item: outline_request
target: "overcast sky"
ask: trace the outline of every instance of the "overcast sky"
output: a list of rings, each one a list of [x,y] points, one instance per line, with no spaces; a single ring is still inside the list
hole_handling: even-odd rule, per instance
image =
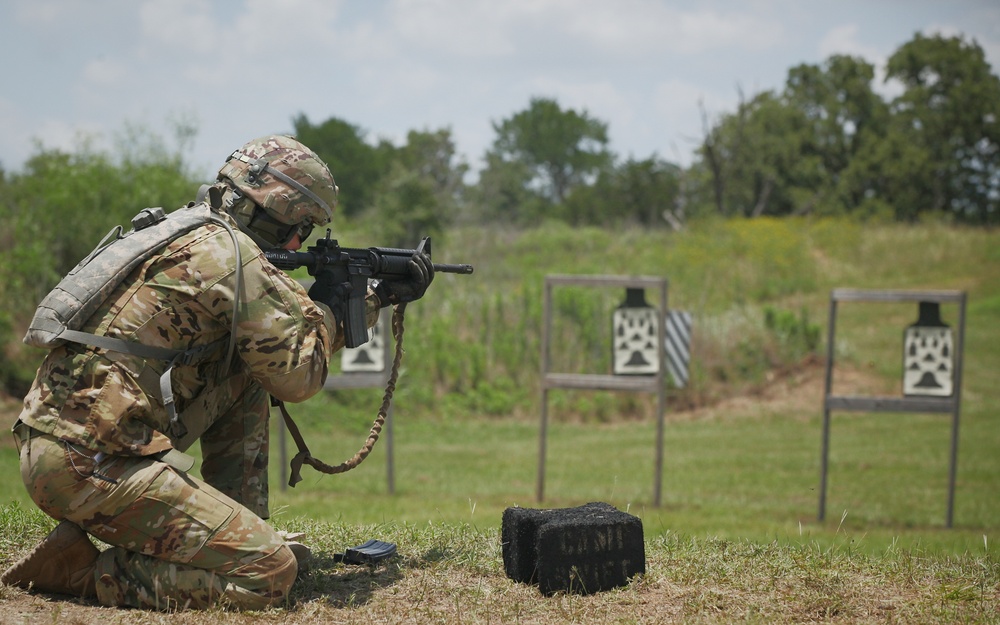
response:
[[[302,112],[315,124],[334,116],[363,128],[371,140],[384,137],[400,145],[409,130],[451,129],[461,155],[477,170],[495,135],[491,125],[528,107],[531,97],[548,97],[609,124],[611,150],[623,157],[647,158],[654,155],[687,165],[701,133],[700,104],[713,116],[734,111],[739,94],[781,88],[790,68],[801,63],[820,64],[832,54],[860,55],[881,69],[887,57],[917,32],[973,37],[984,49],[995,73],[1000,72],[1000,2],[983,0],[719,0],[715,1],[597,0],[0,0],[0,48],[4,59],[0,89],[0,167],[17,172],[39,142],[47,148],[73,149],[82,133],[108,145],[130,124],[143,126],[169,139],[177,119],[195,123],[198,129],[188,162],[209,178],[232,150],[258,135],[292,131],[291,117]]]

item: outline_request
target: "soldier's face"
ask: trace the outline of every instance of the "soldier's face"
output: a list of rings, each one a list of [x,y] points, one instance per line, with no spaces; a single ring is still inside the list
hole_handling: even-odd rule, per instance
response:
[[[301,248],[302,242],[299,232],[296,232],[292,238],[284,245],[284,249],[291,251],[295,251]]]

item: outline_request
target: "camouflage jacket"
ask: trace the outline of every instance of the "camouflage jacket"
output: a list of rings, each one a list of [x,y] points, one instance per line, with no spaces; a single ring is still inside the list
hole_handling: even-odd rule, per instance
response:
[[[243,232],[238,232],[243,263],[243,291],[236,329],[236,349],[230,371],[222,371],[227,352],[225,345],[200,362],[176,366],[171,377],[175,401],[182,420],[185,408],[219,381],[242,370],[277,399],[292,402],[305,400],[321,389],[327,375],[329,356],[344,345],[342,330],[334,327],[333,315],[325,305],[314,303],[300,284],[267,262],[259,248]],[[172,448],[167,417],[154,380],[165,370],[167,363],[69,342],[49,352],[38,371],[19,418],[35,429],[107,454],[148,455]],[[177,238],[138,267],[112,293],[81,330],[149,345],[184,350],[231,336],[235,279],[235,252],[232,239],[222,226],[209,223]],[[378,298],[369,293],[367,308],[369,327],[378,319]]]

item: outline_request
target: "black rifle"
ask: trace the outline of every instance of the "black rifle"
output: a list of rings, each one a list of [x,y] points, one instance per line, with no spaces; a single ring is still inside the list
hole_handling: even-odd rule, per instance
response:
[[[365,316],[365,301],[369,278],[388,281],[409,279],[410,274],[408,264],[415,253],[421,252],[431,256],[431,237],[424,237],[416,249],[404,249],[379,247],[359,248],[343,248],[337,241],[330,238],[330,230],[327,230],[326,237],[319,240],[305,252],[278,250],[264,251],[265,256],[274,266],[284,270],[306,267],[310,275],[316,277],[322,272],[333,272],[334,283],[349,285],[345,290],[344,330],[347,347],[358,347],[369,340]],[[468,264],[440,264],[434,263],[435,273],[472,274],[474,268]]]

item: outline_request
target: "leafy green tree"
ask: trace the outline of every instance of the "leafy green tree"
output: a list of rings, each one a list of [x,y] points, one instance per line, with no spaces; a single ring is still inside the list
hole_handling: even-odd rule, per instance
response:
[[[887,112],[883,100],[873,91],[874,66],[860,58],[834,54],[822,66],[803,64],[792,68],[789,72],[784,93],[785,101],[802,112],[811,125],[811,149],[820,155],[824,169],[835,175],[846,168],[854,153],[861,134],[875,126],[883,129]]]
[[[381,141],[375,146],[366,142],[366,132],[357,126],[333,117],[317,125],[312,124],[304,114],[300,114],[293,119],[294,136],[313,150],[329,167],[340,189],[338,207],[346,217],[357,216],[372,205],[379,182],[395,155],[395,149],[389,142]]]
[[[506,161],[498,154],[488,152],[485,157],[486,165],[481,172],[473,193],[473,204],[477,208],[479,217],[485,221],[524,225],[535,223],[553,214],[553,203],[536,190],[530,187],[532,173],[528,165],[521,161]]]
[[[1000,218],[1000,79],[992,72],[980,45],[961,37],[925,36],[918,34],[890,57],[887,67],[887,78],[901,81],[906,91],[891,104],[897,144],[914,146],[908,153],[915,157],[926,158],[905,182],[895,178],[888,183],[896,188],[908,187],[917,192],[904,199],[914,203],[910,215],[924,211],[945,212],[961,220],[976,223],[997,223]],[[893,199],[900,203],[904,198]]]
[[[807,210],[814,200],[817,186],[822,173],[819,160],[808,148],[810,125],[802,111],[788,105],[778,96],[768,90],[747,101],[741,100],[736,113],[724,116],[716,126],[707,130],[700,152],[710,172],[716,213],[724,216],[786,215]]]
[[[22,394],[38,362],[21,344],[20,339],[38,301],[115,226],[128,227],[131,218],[142,208],[156,205],[172,210],[194,198],[198,183],[186,168],[182,149],[168,150],[159,138],[133,127],[119,141],[119,148],[114,155],[93,149],[93,142],[84,140],[74,152],[38,147],[20,172],[3,176],[0,197],[0,297],[5,303],[0,319],[0,341],[6,348],[6,357],[0,365],[0,383]]]
[[[890,119],[886,134],[880,137],[872,135],[865,137],[862,144],[841,176],[840,185],[844,201],[851,213],[863,218],[874,217],[884,219],[889,218],[901,221],[916,220],[927,205],[922,181],[932,176],[929,154],[925,148],[909,140],[904,133],[899,131],[895,120]]]
[[[487,199],[501,205],[510,200],[513,187],[520,186],[554,204],[561,204],[573,189],[594,180],[600,172],[612,164],[613,158],[608,150],[607,124],[591,117],[585,112],[579,113],[571,109],[563,110],[554,99],[532,98],[529,108],[493,125],[497,136],[486,156],[487,166],[485,175],[488,182],[503,181],[499,186],[500,196]],[[491,169],[501,170],[495,176]]]
[[[396,161],[405,169],[412,172],[429,185],[437,199],[443,222],[449,223],[455,219],[465,199],[467,188],[465,177],[469,170],[468,164],[458,154],[455,142],[449,129],[440,129],[436,131],[410,131],[407,136],[407,143],[396,151]]]
[[[568,197],[563,209],[567,222],[576,225],[615,225],[625,221],[646,226],[660,226],[670,221],[674,227],[679,227],[683,220],[683,215],[675,212],[679,200],[681,172],[679,167],[654,156],[643,160],[630,159],[621,165],[601,172],[594,185],[577,187]]]
[[[880,145],[887,133],[889,110],[873,89],[874,67],[860,58],[835,54],[822,65],[801,64],[790,69],[783,92],[763,92],[746,102],[742,97],[736,113],[724,116],[713,128],[706,128],[701,154],[711,177],[716,212],[722,215],[778,215],[850,211],[884,190],[872,167],[873,155],[885,152]]]
[[[410,248],[418,243],[420,238],[429,235],[439,240],[448,220],[441,209],[441,203],[432,183],[413,170],[407,169],[397,162],[392,165],[390,172],[382,178],[376,192],[372,212],[378,219],[378,236],[385,246]]]
[[[444,129],[433,132],[408,132],[407,144],[397,149],[389,171],[381,180],[374,195],[373,210],[379,221],[379,236],[388,237],[391,245],[402,247],[415,245],[422,236],[435,235],[440,238],[446,226],[453,223],[464,195],[465,185],[463,179],[468,167],[457,155],[456,148],[449,130]]]
[[[872,87],[875,73],[874,66],[858,57],[833,55],[821,66],[804,64],[790,69],[784,92],[784,101],[803,114],[809,125],[808,134],[803,145],[804,157],[816,157],[821,176],[819,188],[814,189],[816,200],[812,206],[823,212],[840,212],[853,210],[876,192],[877,180],[864,174],[870,169],[854,166],[861,155],[870,153],[883,141],[887,131],[889,108]]]
[[[120,225],[127,227],[132,217],[143,208],[156,205],[171,210],[193,199],[198,185],[185,169],[181,155],[154,152],[141,156],[135,153],[116,158],[85,146],[75,153],[42,149],[27,161],[23,172],[12,177],[2,203],[4,222],[10,225],[13,235],[11,245],[14,259],[24,258],[16,274],[41,291],[32,295],[40,296],[92,249],[111,228]],[[39,297],[28,297],[33,302]]]

